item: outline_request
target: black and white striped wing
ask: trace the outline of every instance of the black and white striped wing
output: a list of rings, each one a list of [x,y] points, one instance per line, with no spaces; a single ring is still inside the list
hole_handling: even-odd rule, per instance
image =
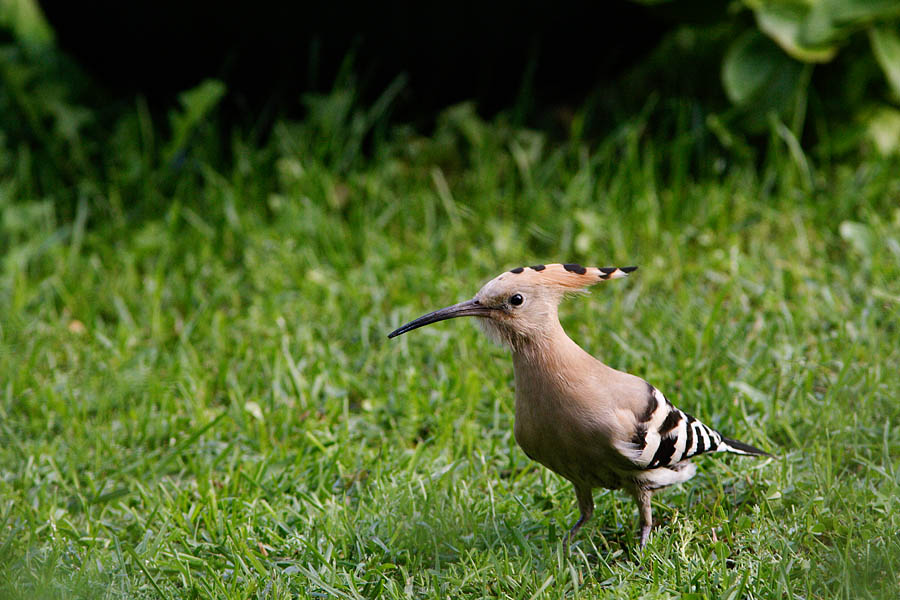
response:
[[[675,407],[659,390],[648,384],[648,394],[646,410],[638,417],[637,429],[631,439],[620,447],[620,451],[637,466],[642,469],[650,469],[673,466],[682,461],[707,452],[729,452],[747,455],[765,455],[766,453],[751,446],[726,438],[690,415]]]

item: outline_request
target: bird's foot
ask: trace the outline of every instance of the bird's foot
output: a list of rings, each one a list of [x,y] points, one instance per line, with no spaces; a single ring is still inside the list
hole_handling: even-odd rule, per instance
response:
[[[563,550],[564,554],[568,554],[569,546],[571,541],[582,526],[586,522],[590,515],[588,512],[588,514],[582,513],[580,517],[573,526],[568,532],[564,540],[563,545]]]
[[[640,548],[642,551],[648,542],[651,530],[651,526],[650,524],[642,526],[640,536]]]

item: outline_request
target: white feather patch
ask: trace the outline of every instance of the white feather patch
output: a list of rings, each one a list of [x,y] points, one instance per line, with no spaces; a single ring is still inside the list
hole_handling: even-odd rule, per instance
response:
[[[665,487],[686,481],[696,474],[696,466],[691,463],[682,463],[677,470],[670,468],[657,468],[642,472],[635,478],[650,487],[657,488]]]
[[[671,463],[675,463],[679,462],[684,454],[686,442],[686,433],[687,421],[685,417],[683,416],[679,423],[675,434],[676,438],[675,450],[670,460]]]

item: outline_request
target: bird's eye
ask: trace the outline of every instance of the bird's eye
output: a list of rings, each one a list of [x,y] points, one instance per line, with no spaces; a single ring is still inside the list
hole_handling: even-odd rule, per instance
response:
[[[524,301],[524,297],[518,293],[511,296],[508,301],[510,305],[514,306],[518,306],[522,305]]]

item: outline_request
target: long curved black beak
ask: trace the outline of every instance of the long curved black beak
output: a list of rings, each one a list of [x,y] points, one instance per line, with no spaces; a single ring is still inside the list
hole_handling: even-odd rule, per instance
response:
[[[478,301],[473,299],[440,309],[422,316],[400,327],[389,334],[387,338],[393,338],[402,334],[426,325],[440,321],[458,317],[469,316],[486,316],[490,315],[493,309],[482,305]]]

